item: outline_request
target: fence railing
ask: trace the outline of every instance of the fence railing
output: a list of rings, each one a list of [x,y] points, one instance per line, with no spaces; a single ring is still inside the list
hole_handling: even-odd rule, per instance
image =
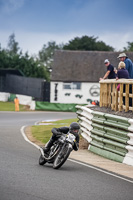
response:
[[[104,80],[100,81],[100,107],[109,107],[113,110],[116,111],[120,111],[124,110],[126,112],[130,110],[133,111],[133,79],[121,79],[117,80],[113,79],[107,79],[109,80]],[[118,89],[118,85],[120,86]]]

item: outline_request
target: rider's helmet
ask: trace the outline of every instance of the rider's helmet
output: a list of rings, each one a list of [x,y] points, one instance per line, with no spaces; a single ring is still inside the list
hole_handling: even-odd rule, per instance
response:
[[[73,121],[70,125],[69,129],[70,131],[70,133],[75,134],[77,134],[79,131],[80,127],[78,123],[74,122]]]

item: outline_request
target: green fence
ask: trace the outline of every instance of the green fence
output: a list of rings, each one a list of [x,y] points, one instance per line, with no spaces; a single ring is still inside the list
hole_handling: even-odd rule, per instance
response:
[[[56,111],[71,112],[76,112],[76,105],[78,104],[71,104],[57,103],[44,102],[36,101],[35,104],[36,102],[35,110],[39,110],[52,111]]]

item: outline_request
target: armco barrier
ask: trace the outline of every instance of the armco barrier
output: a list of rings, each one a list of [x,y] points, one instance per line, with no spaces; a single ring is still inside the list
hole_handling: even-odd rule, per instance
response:
[[[81,126],[82,135],[89,143],[89,145],[88,150],[89,150],[97,154],[113,160],[127,164],[133,166],[133,119],[129,119],[127,118],[109,114],[104,113],[91,110],[92,109],[85,107],[87,106],[78,106],[80,105],[76,106],[77,110],[77,116],[79,120],[79,122]]]

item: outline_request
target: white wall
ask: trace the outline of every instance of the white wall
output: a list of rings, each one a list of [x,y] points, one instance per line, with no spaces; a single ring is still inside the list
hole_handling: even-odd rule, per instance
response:
[[[32,101],[32,97],[30,96],[24,95],[20,95],[16,94],[16,96],[17,96],[19,100],[19,104],[25,105],[29,105],[31,110],[35,110],[35,101]],[[0,101],[2,101],[7,102],[9,97],[10,97],[10,93],[8,93],[0,92]]]
[[[51,87],[50,102],[53,103],[73,103],[84,104],[88,103],[87,100],[87,99],[98,100],[99,102],[100,96],[100,84],[98,83],[81,83],[81,88],[80,90],[74,89],[75,90],[69,89],[63,89],[63,82],[51,82]],[[55,88],[56,90],[57,88],[57,100],[55,100],[56,94]],[[80,95],[83,97],[81,98],[77,97],[74,95]],[[65,95],[67,94],[70,94],[70,96]],[[57,87],[54,86],[57,84]]]
[[[7,101],[8,101],[9,96],[10,98],[10,93],[0,92],[0,101],[6,102]]]

